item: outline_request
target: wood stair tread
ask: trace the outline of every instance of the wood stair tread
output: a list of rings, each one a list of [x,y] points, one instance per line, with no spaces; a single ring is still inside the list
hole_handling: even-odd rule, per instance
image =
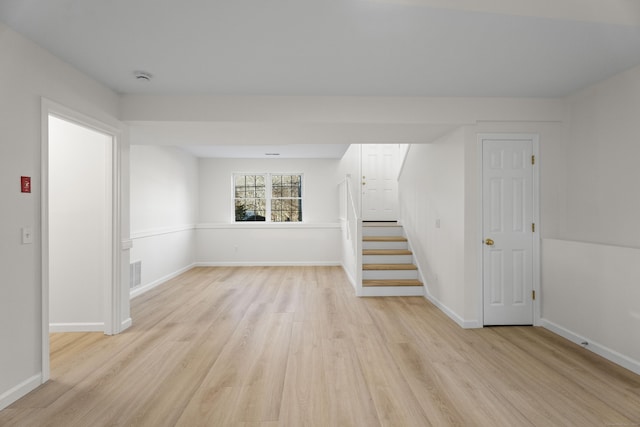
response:
[[[417,266],[413,264],[363,264],[363,270],[417,270]]]
[[[363,241],[374,242],[407,242],[407,238],[400,236],[363,236]]]
[[[398,249],[366,249],[362,251],[363,255],[412,255],[412,252],[410,250]]]
[[[423,284],[419,280],[411,279],[406,279],[398,280],[400,279],[386,280],[381,280],[378,279],[374,280],[363,280],[362,285],[366,287],[379,286],[422,286]]]

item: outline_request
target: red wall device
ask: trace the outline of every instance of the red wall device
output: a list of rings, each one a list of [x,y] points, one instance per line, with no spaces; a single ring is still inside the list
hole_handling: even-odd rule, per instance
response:
[[[31,178],[26,176],[22,176],[21,179],[21,192],[24,193],[31,193]]]

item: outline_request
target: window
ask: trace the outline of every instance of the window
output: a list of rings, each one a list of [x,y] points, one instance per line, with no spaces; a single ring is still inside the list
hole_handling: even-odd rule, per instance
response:
[[[265,221],[270,222],[302,222],[302,174],[264,174],[234,174],[233,180],[234,184],[234,194],[235,222]]]

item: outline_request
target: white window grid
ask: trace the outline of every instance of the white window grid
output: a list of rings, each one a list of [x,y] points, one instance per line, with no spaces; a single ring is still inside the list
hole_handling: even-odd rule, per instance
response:
[[[241,176],[263,176],[265,181],[265,221],[256,221],[254,222],[262,224],[267,223],[275,223],[279,224],[290,223],[300,223],[304,222],[306,216],[304,211],[305,201],[305,181],[304,174],[299,172],[235,172],[232,174],[231,191],[232,210],[231,215],[233,223],[252,223],[255,221],[236,221],[235,201],[242,198],[236,198],[235,191],[235,187],[236,177]],[[285,222],[287,221],[271,221],[272,212],[271,201],[275,199],[292,200],[301,200],[300,212],[302,217],[302,221]],[[272,197],[272,176],[299,176],[301,181],[300,192],[301,190],[301,197],[280,197],[276,198]]]

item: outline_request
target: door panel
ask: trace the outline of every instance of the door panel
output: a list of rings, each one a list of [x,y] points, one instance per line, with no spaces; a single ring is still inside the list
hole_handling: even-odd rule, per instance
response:
[[[362,144],[362,215],[364,221],[397,221],[397,208],[398,200],[397,181],[399,146],[392,144]]]
[[[483,245],[484,325],[533,324],[533,301],[532,297],[533,283],[533,168],[531,160],[533,149],[532,140],[483,140],[483,238],[493,241]]]

